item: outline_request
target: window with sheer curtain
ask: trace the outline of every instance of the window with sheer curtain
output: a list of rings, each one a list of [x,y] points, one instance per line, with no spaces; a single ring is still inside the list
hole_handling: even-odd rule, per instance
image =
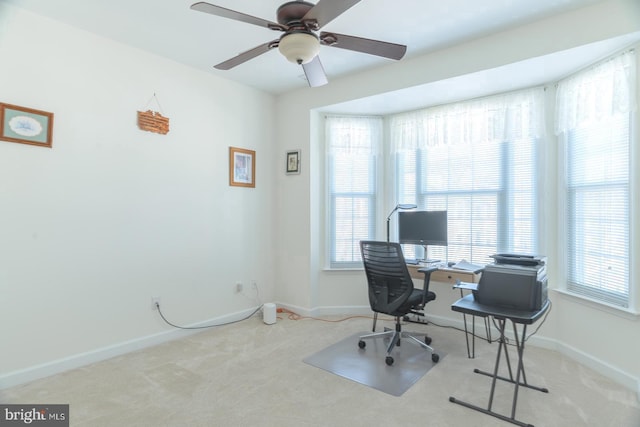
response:
[[[538,191],[537,178],[540,139],[544,132],[544,88],[538,88],[391,116],[390,121],[390,138],[396,166],[396,188],[398,203],[417,203],[419,210],[448,210],[448,246],[433,246],[426,248],[410,245],[405,245],[403,249],[407,258],[425,258],[455,261],[465,260],[483,264],[491,262],[490,255],[502,252],[534,254],[538,252],[537,236],[538,226]]]
[[[328,225],[329,267],[334,268],[353,268],[362,266],[359,245],[360,240],[374,239],[376,229],[377,171],[378,151],[381,144],[382,132],[382,119],[378,117],[348,117],[328,116],[325,122],[326,127],[328,208]]]
[[[630,174],[632,113],[635,106],[635,51],[629,51],[561,81],[558,85],[556,100],[556,132],[559,136],[563,147],[565,185],[564,227],[566,243],[566,278],[568,291],[619,307],[629,307],[630,225]]]

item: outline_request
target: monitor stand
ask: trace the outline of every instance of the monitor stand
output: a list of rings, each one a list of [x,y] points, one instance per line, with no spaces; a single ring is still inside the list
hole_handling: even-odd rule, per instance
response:
[[[424,253],[425,258],[422,261],[423,263],[428,264],[433,264],[441,262],[441,260],[437,259],[429,259],[428,256],[428,245],[423,245]]]

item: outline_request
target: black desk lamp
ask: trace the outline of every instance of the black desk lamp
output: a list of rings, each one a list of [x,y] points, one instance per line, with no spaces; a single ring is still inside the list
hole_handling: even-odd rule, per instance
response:
[[[386,225],[387,243],[389,243],[390,239],[390,221],[391,217],[397,210],[402,209],[400,210],[405,210],[417,208],[417,204],[397,204],[390,214],[388,215]]]

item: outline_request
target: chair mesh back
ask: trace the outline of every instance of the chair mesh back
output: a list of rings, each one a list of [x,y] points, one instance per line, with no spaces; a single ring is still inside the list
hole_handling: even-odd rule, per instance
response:
[[[374,241],[361,241],[360,245],[363,262],[368,283],[370,304],[373,311],[398,316],[406,313],[397,313],[398,309],[407,301],[413,290],[413,284],[404,259],[400,244]]]

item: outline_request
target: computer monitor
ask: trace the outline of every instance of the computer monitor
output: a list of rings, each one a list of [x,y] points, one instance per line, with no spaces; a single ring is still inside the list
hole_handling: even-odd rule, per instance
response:
[[[447,211],[408,211],[406,212],[399,212],[398,221],[399,239],[399,243],[404,244],[410,244],[426,246],[428,245],[447,246],[448,242],[447,229]]]

